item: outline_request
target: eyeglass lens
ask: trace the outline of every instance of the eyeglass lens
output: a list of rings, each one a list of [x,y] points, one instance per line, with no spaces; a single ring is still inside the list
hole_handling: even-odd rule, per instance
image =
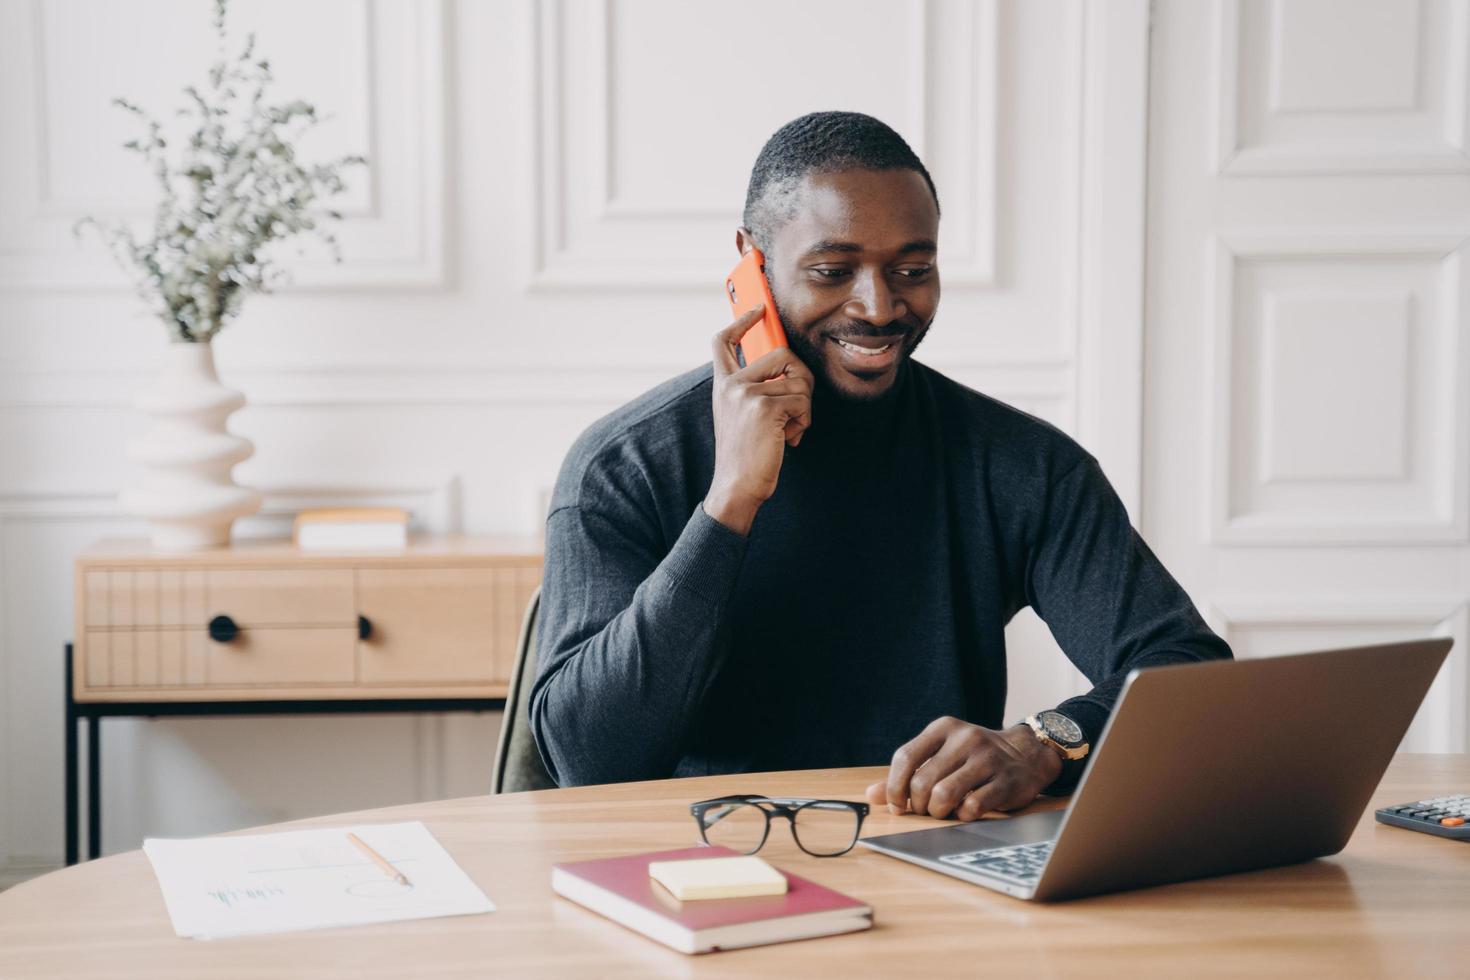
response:
[[[711,807],[704,811],[701,817],[705,840],[712,845],[723,846],[744,854],[754,853],[763,844],[767,829],[767,819],[765,810],[752,804],[740,803],[731,803]]]
[[[824,856],[840,854],[850,849],[858,833],[859,815],[852,808],[836,804],[812,803],[795,810],[792,830],[800,847],[813,855]],[[709,844],[724,846],[741,853],[755,853],[764,842],[767,831],[767,811],[752,803],[731,803],[712,807],[704,811],[701,819],[705,839]]]
[[[801,847],[810,853],[818,856],[840,854],[851,847],[858,833],[858,814],[851,808],[832,804],[814,803],[799,808],[795,814],[793,830]]]

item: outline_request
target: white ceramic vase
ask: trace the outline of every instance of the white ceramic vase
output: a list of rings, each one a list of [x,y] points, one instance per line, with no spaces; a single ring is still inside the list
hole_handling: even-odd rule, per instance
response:
[[[159,381],[139,397],[135,407],[153,420],[145,432],[128,446],[128,457],[140,466],[140,484],[123,491],[119,501],[123,511],[150,520],[154,548],[179,552],[228,545],[233,521],[260,509],[261,493],[235,484],[231,474],[234,466],[254,454],[253,443],[226,430],[227,417],[246,403],[242,394],[221,384],[216,374],[211,343],[175,342],[169,344]]]

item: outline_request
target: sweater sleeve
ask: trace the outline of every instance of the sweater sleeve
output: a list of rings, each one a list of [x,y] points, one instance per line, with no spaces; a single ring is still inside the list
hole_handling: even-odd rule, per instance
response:
[[[556,510],[548,520],[539,637],[539,668],[530,703],[531,728],[550,773],[561,786],[671,777],[691,721],[725,651],[720,623],[741,566],[746,539],[708,516],[699,504],[667,554],[661,554],[634,511],[616,517],[574,505]]]
[[[1065,654],[1095,686],[1085,694],[1064,701],[1056,709],[1076,721],[1095,747],[1129,671],[1138,667],[1231,658],[1230,648],[1205,623],[1190,599],[1132,527],[1125,507],[1091,455],[1050,486],[1039,531],[1027,557],[1026,584],[1029,602],[1048,627]],[[1071,792],[1085,768],[1085,760],[1064,765],[1061,777],[1046,790],[1053,795]]]

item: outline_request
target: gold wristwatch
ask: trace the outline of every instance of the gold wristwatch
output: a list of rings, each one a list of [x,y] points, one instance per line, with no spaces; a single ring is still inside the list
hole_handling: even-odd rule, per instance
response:
[[[1045,710],[1027,717],[1024,721],[1034,732],[1038,740],[1054,749],[1067,761],[1077,761],[1087,756],[1090,747],[1080,726],[1072,719],[1055,710]]]

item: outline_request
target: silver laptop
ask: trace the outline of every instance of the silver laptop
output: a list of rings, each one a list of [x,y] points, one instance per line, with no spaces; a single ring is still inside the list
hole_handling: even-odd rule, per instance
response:
[[[1068,809],[861,839],[862,846],[1022,899],[1056,900],[1294,863],[1337,852],[1343,849],[1453,642],[1448,637],[1260,659],[1165,666],[1131,671]]]

